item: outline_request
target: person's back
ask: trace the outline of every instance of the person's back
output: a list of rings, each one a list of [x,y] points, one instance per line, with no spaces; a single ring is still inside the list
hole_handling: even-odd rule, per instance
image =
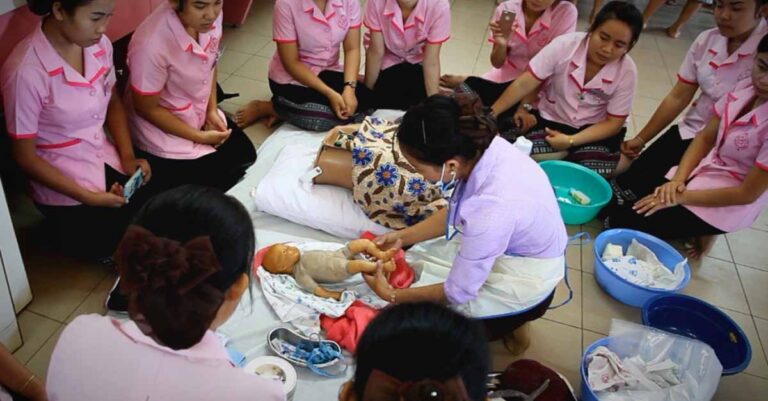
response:
[[[229,400],[280,400],[284,398],[281,387],[275,382],[266,381],[233,366],[220,339],[214,332],[208,331],[201,342],[189,349],[177,351],[159,345],[151,338],[142,333],[132,320],[120,321],[101,315],[84,315],[76,318],[62,333],[50,362],[47,386],[51,398],[60,401],[108,400],[112,401],[145,400],[165,400],[206,401],[214,399]]]
[[[233,313],[250,282],[248,274],[255,248],[254,231],[246,210],[234,199],[212,188],[184,186],[160,194],[145,204],[124,236],[114,257],[120,276],[120,291],[127,296],[130,320],[121,321],[104,316],[92,315],[80,316],[67,326],[54,349],[48,374],[47,388],[50,399],[59,401],[210,400],[254,400],[282,401],[286,397],[280,384],[244,372],[231,364],[226,349],[215,332]]]

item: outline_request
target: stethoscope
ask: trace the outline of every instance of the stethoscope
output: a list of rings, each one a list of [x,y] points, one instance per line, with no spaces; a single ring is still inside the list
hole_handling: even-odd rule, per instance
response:
[[[458,226],[456,221],[460,207],[460,202],[465,189],[465,182],[462,181],[457,183],[449,198],[448,211],[448,218],[446,222],[446,231],[445,235],[446,241],[450,241],[458,234],[463,234],[462,230],[463,224],[459,221]]]

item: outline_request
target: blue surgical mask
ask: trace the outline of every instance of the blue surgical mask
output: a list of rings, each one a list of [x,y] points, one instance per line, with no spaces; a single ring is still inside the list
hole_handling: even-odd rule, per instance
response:
[[[445,194],[451,191],[455,188],[457,182],[456,173],[455,171],[451,171],[451,178],[449,182],[442,181],[445,174],[446,165],[447,164],[443,163],[440,178],[437,182],[433,182],[433,184],[440,187],[441,191]]]

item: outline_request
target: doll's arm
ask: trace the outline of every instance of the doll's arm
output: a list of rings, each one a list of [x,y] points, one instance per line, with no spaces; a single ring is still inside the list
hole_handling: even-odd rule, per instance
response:
[[[323,298],[329,298],[334,299],[338,301],[341,299],[342,293],[343,292],[333,291],[327,290],[320,286],[317,286],[314,291],[313,295]]]
[[[363,273],[368,274],[372,274],[376,273],[377,269],[377,262],[370,261],[364,260],[353,260],[348,262],[347,267],[347,271],[351,274]],[[384,262],[383,267],[385,272],[390,272],[394,271],[396,266],[394,262],[390,260],[391,261]]]
[[[384,262],[391,260],[397,250],[396,249],[392,249],[385,251],[380,250],[374,242],[366,239],[358,239],[348,242],[347,248],[349,252],[349,257],[351,257],[364,252],[372,256],[378,260]]]

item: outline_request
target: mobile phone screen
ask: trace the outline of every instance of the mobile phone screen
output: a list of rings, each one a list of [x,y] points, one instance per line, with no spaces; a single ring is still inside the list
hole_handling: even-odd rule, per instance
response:
[[[514,12],[508,11],[503,11],[501,15],[500,19],[498,23],[503,33],[506,35],[511,34],[516,15]]]
[[[126,183],[124,186],[124,196],[126,200],[130,200],[130,199],[136,191],[141,185],[143,181],[143,173],[141,169],[137,169],[137,170]]]

